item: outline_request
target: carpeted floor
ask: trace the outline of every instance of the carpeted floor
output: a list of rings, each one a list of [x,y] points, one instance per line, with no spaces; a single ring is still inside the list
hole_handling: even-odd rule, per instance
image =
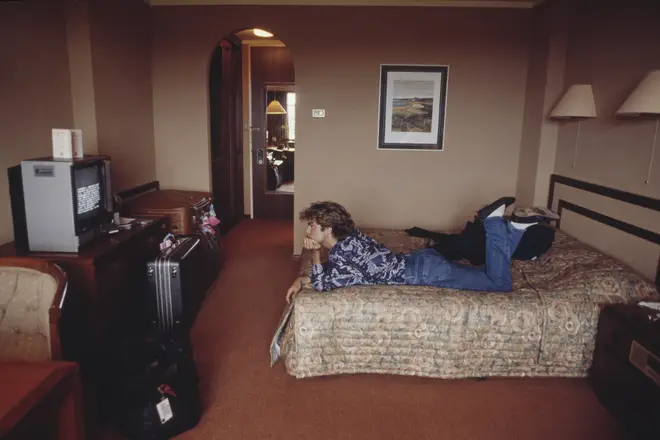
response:
[[[185,440],[330,439],[388,440],[425,439],[517,439],[610,440],[626,438],[619,426],[599,404],[586,381],[565,379],[491,379],[484,381],[427,379],[407,377],[367,375],[342,376],[298,380],[287,375],[281,363],[270,369],[268,347],[284,305],[285,292],[297,273],[297,262],[292,256],[292,224],[288,222],[270,222],[250,220],[239,224],[221,241],[225,259],[221,275],[203,305],[192,333],[198,368],[202,379],[201,388],[205,412],[199,426],[178,437]]]

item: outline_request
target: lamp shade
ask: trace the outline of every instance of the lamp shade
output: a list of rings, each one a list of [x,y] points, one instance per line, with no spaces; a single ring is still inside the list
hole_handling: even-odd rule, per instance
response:
[[[277,100],[273,100],[267,107],[266,112],[266,114],[284,114],[288,113],[286,111],[281,104]]]
[[[620,115],[660,114],[660,70],[656,70],[648,73],[626,100],[616,113]]]
[[[592,88],[590,84],[573,84],[569,88],[551,112],[550,117],[557,118],[593,118],[597,116]]]

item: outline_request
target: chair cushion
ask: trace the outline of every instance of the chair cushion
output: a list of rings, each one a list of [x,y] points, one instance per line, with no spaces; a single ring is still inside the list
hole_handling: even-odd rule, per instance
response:
[[[57,290],[57,281],[51,276],[45,273],[31,269],[19,267],[0,266],[0,360],[31,361],[41,361],[50,359],[51,355],[49,311]]]

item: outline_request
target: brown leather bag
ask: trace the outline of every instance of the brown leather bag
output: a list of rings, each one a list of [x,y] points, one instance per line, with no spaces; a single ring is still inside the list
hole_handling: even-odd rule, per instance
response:
[[[207,192],[179,190],[157,190],[140,194],[123,201],[121,215],[126,217],[157,218],[167,215],[170,219],[170,232],[174,234],[190,234],[198,232],[203,213],[208,211],[211,200],[211,194]]]

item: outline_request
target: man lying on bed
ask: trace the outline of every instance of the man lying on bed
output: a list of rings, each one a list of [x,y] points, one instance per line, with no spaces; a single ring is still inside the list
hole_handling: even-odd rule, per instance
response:
[[[405,230],[411,236],[431,239],[433,248],[449,261],[467,260],[471,265],[480,266],[485,264],[486,235],[482,220],[475,216],[474,221],[467,222],[463,230],[459,233],[446,233],[436,232],[417,227]],[[512,260],[534,260],[548,251],[551,247],[555,238],[555,229],[549,225],[551,220],[557,220],[559,217],[540,214],[517,216],[518,210],[513,212],[512,221],[520,221],[518,217],[534,217],[538,223],[526,229],[517,247],[512,255]]]
[[[288,303],[304,286],[311,286],[318,292],[352,285],[397,284],[422,285],[470,290],[507,292],[512,290],[510,265],[512,256],[526,228],[535,224],[533,219],[528,223],[506,221],[503,217],[506,208],[515,202],[514,197],[503,197],[479,210],[477,214],[482,219],[486,233],[486,246],[485,265],[478,267],[467,266],[449,261],[433,248],[416,250],[408,254],[396,253],[388,249],[373,239],[360,233],[347,210],[336,202],[316,202],[300,213],[300,220],[307,221],[306,237],[303,244],[304,248],[312,251],[312,276],[297,278],[287,292],[286,299]],[[321,246],[329,249],[328,261],[322,264],[320,257]]]

